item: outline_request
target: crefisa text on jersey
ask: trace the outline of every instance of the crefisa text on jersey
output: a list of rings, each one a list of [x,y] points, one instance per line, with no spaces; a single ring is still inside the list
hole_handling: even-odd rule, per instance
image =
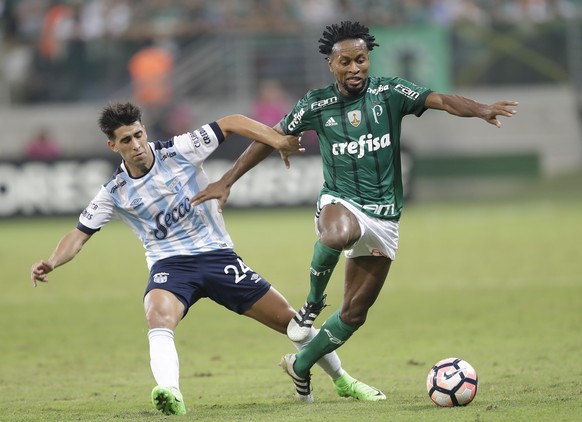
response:
[[[375,88],[370,88],[370,86],[367,90],[368,93],[375,95],[389,90],[389,85],[379,85],[379,86]]]
[[[335,155],[341,155],[348,154],[352,155],[357,153],[357,158],[362,158],[366,152],[372,152],[387,147],[391,144],[390,139],[390,134],[385,134],[380,137],[374,137],[371,133],[359,137],[358,141],[335,143],[332,146],[332,153]]]
[[[301,108],[298,112],[293,115],[293,117],[294,117],[292,121],[288,126],[288,131],[291,132],[294,130],[297,125],[301,122],[302,118],[305,113],[305,109]]]

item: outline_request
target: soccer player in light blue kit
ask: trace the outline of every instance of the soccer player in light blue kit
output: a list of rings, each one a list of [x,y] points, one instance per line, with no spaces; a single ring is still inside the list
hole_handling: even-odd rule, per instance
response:
[[[152,390],[152,404],[165,414],[186,414],[186,409],[179,385],[179,362],[174,340],[174,330],[193,304],[201,298],[207,297],[230,310],[254,319],[283,334],[295,312],[284,297],[236,254],[222,216],[218,209],[218,201],[209,201],[194,207],[189,201],[209,183],[202,167],[204,161],[227,137],[234,133],[266,144],[278,150],[288,166],[288,156],[303,151],[296,136],[283,136],[267,126],[241,115],[230,115],[192,131],[164,141],[148,142],[146,130],[142,123],[141,110],[131,103],[114,103],[104,108],[99,119],[100,128],[107,137],[109,148],[121,156],[122,162],[110,180],[104,185],[80,216],[77,226],[62,238],[49,259],[32,264],[31,283],[48,282],[47,275],[56,268],[72,260],[94,233],[114,218],[122,219],[143,242],[150,274],[144,300],[144,307],[148,328],[151,370],[158,385]],[[323,356],[318,363],[336,384],[352,378],[343,370],[336,352]],[[372,388],[358,380],[349,394],[357,399]],[[297,398],[307,402],[313,402],[312,390],[297,387]],[[305,340],[293,343],[299,350],[317,334],[315,328]]]
[[[289,338],[295,341],[303,339],[311,332],[313,322],[325,306],[325,289],[342,252],[346,258],[343,304],[323,324],[320,332],[308,345],[296,354],[284,355],[280,364],[297,385],[309,385],[311,368],[321,357],[343,345],[365,322],[369,311],[380,293],[397,250],[399,233],[399,222],[403,206],[403,197],[400,155],[400,137],[402,117],[413,114],[419,117],[428,109],[443,110],[454,116],[478,118],[499,127],[497,116],[512,117],[518,102],[502,101],[489,105],[456,95],[440,94],[398,77],[369,77],[370,52],[377,45],[368,28],[357,22],[346,21],[326,27],[320,40],[319,51],[324,54],[335,81],[326,87],[309,91],[281,121],[275,128],[279,133],[300,135],[304,131],[313,130],[317,132],[323,164],[324,185],[318,198],[315,221],[318,240],[315,244],[310,269],[310,288],[305,304],[290,322],[287,331]],[[262,144],[253,143],[222,178],[195,197],[191,203],[197,204],[212,198],[219,198],[221,208],[227,199],[231,186],[246,172],[269,155],[272,149]]]

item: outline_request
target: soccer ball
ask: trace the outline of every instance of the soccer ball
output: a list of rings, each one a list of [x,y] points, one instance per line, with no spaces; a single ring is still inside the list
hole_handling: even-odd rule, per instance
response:
[[[464,406],[470,403],[474,398],[477,392],[478,382],[477,374],[474,368],[466,361],[458,358],[447,358],[436,363],[431,369],[428,374],[426,384],[428,394],[432,401],[439,406],[445,407],[460,406]]]

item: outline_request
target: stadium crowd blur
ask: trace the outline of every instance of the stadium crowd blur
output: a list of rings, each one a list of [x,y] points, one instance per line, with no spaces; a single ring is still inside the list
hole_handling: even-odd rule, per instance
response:
[[[369,25],[437,25],[446,27],[463,24],[480,26],[537,25],[552,21],[573,19],[579,16],[580,0],[265,0],[71,0],[65,1],[43,0],[0,0],[0,44],[1,70],[11,89],[11,102],[21,104],[91,100],[102,100],[119,88],[132,82],[132,78],[143,76],[142,70],[148,59],[156,61],[159,65],[153,72],[171,71],[173,54],[189,41],[210,34],[264,33],[273,34],[297,33],[308,27],[318,27],[343,19],[358,19]],[[134,55],[148,49],[149,57],[142,53],[141,62]],[[135,64],[132,69],[127,65],[133,57]]]

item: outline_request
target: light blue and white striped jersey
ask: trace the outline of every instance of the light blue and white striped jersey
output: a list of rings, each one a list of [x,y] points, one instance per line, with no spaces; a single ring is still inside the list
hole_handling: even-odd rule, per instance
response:
[[[195,207],[190,204],[189,200],[208,185],[208,179],[203,169],[203,162],[225,139],[220,127],[214,122],[193,131],[173,138],[167,141],[147,142],[154,154],[154,164],[148,173],[138,178],[131,178],[122,162],[108,183],[102,186],[99,192],[79,217],[78,229],[88,234],[93,234],[114,218],[118,218],[125,222],[141,240],[146,250],[146,258],[149,269],[158,260],[179,255],[194,255],[219,249],[233,249],[233,243],[226,229],[222,214],[218,212],[218,200],[209,200]]]

